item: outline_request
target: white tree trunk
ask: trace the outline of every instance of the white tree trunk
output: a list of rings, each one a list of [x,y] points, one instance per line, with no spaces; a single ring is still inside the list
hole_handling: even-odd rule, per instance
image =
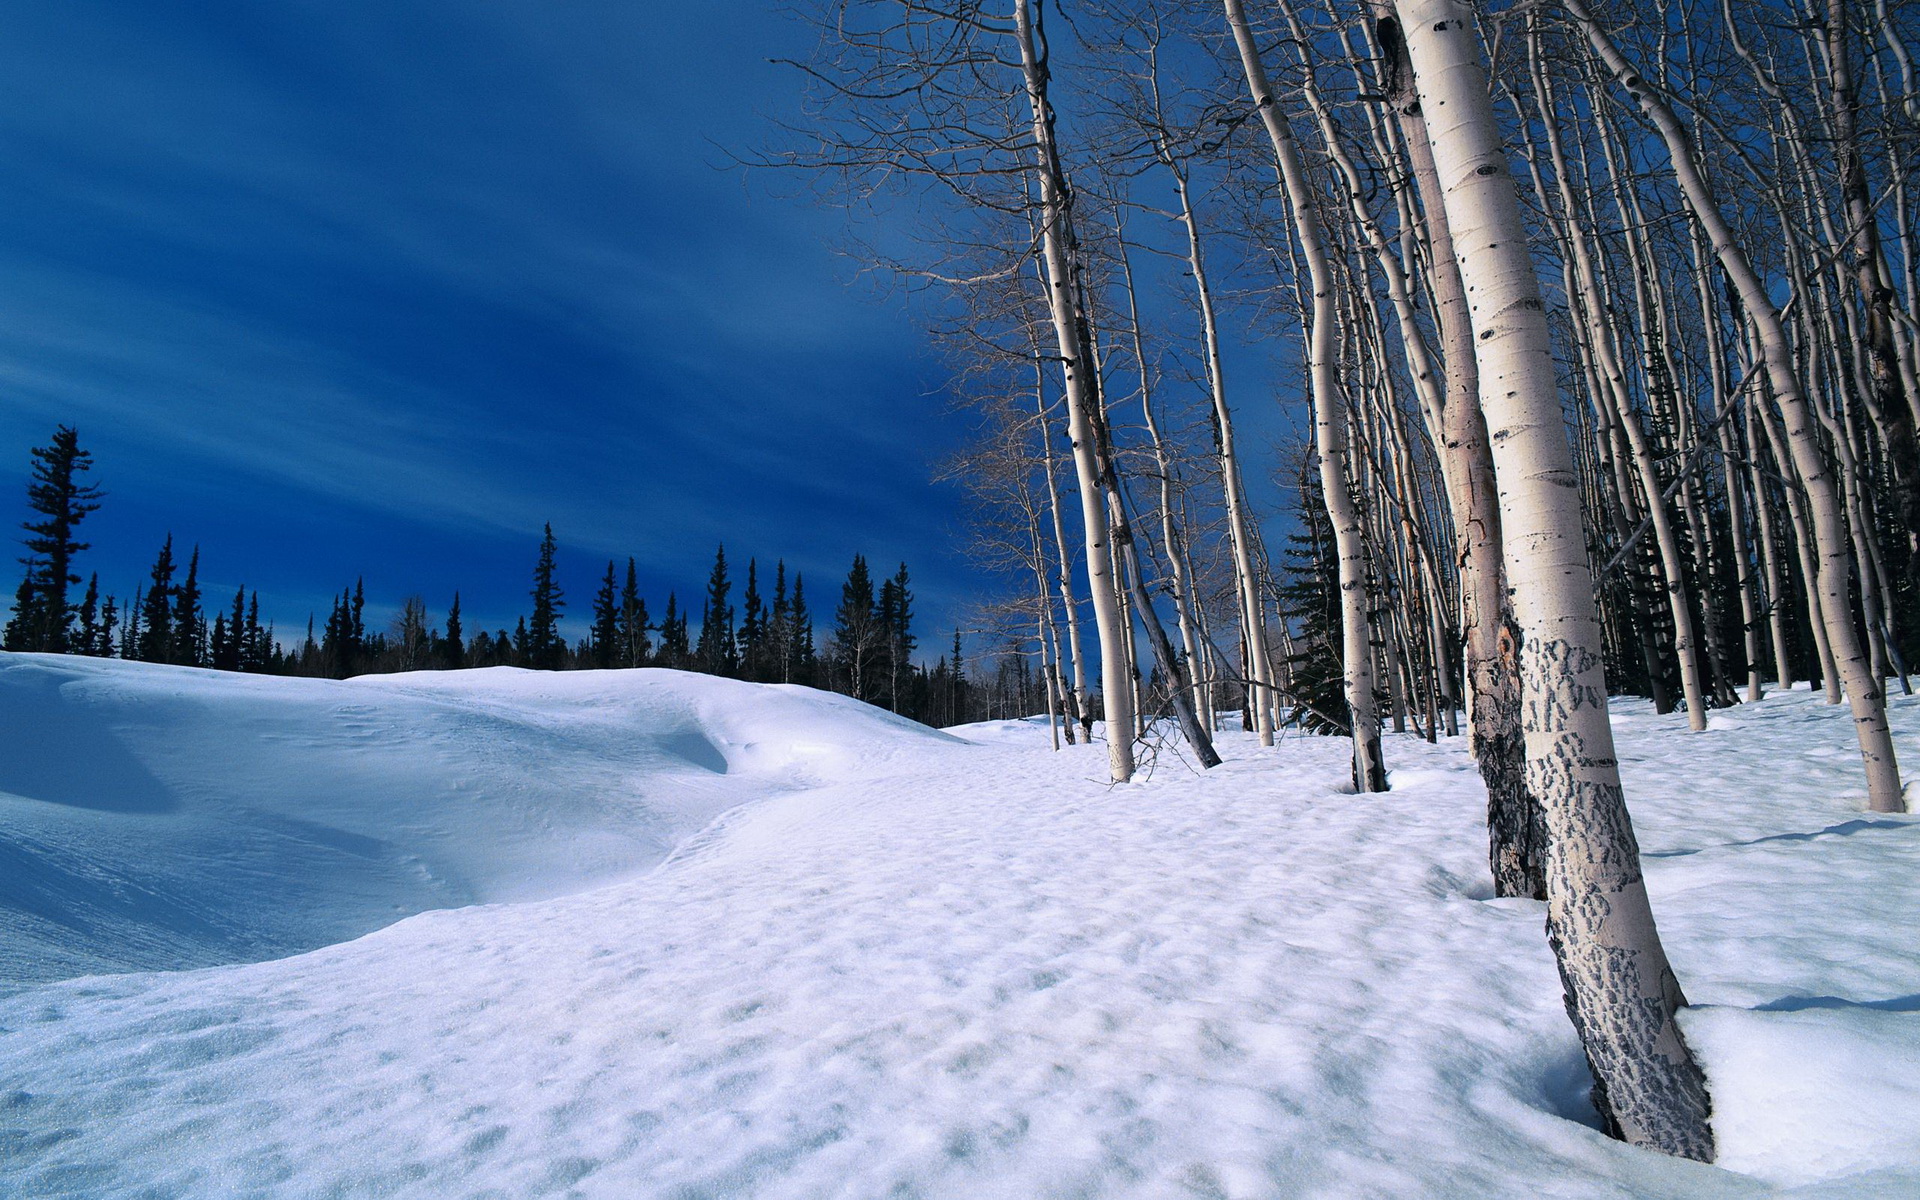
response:
[[[1236,41],[1253,100],[1267,129],[1293,214],[1296,237],[1307,264],[1313,297],[1310,334],[1310,371],[1322,492],[1333,527],[1339,566],[1346,696],[1353,742],[1353,780],[1357,791],[1387,791],[1375,690],[1374,652],[1369,623],[1364,535],[1348,482],[1346,404],[1338,384],[1336,298],[1314,191],[1306,175],[1291,131],[1278,111],[1240,0],[1224,0],[1226,16]]]
[[[1528,782],[1543,807],[1548,833],[1548,927],[1566,988],[1568,1008],[1594,1070],[1596,1105],[1610,1128],[1632,1143],[1706,1161],[1714,1155],[1705,1086],[1674,1018],[1685,1001],[1657,935],[1619,779],[1607,709],[1598,615],[1545,313],[1513,182],[1501,147],[1472,9],[1458,0],[1403,0],[1396,6],[1428,127],[1476,336],[1482,403],[1494,449],[1509,578],[1520,635]]]
[[[1129,635],[1111,565],[1110,533],[1095,437],[1098,380],[1089,346],[1085,344],[1069,193],[1054,138],[1054,119],[1048,96],[1048,70],[1035,41],[1030,0],[1015,0],[1013,20],[1033,130],[1041,206],[1042,248],[1048,299],[1063,369],[1069,429],[1083,517],[1086,568],[1102,656],[1102,692],[1108,735],[1110,776],[1116,783],[1130,780],[1134,770],[1132,731],[1134,723],[1131,665],[1126,640]]]

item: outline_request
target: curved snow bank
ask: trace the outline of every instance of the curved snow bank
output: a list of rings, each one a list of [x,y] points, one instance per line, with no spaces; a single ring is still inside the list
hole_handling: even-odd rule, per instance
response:
[[[189,967],[270,957],[352,938],[424,909],[555,896],[651,867],[724,810],[754,797],[883,771],[896,755],[953,740],[857,702],[808,689],[754,685],[671,671],[540,673],[504,669],[324,680],[270,678],[67,656],[0,654],[0,988],[100,971]]]

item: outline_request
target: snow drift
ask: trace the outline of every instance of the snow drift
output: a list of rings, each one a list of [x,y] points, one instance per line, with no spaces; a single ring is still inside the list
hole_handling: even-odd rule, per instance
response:
[[[363,677],[342,682],[255,677],[109,660],[12,654],[0,656],[0,942],[0,995],[24,983],[106,971],[194,967],[273,957],[349,939],[426,909],[557,896],[649,868],[720,813],[748,798],[822,783],[876,768],[902,749],[942,736],[843,698],[800,688],[763,687],[672,671],[537,673],[508,669]]]

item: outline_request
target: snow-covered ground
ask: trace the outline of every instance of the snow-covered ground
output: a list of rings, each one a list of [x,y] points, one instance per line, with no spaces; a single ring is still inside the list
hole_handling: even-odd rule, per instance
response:
[[[1150,781],[1109,788],[1099,746],[1050,753],[1044,727],[1016,721],[935,734],[833,696],[659,672],[547,675],[494,671],[327,682],[255,679],[110,662],[0,655],[0,972],[17,990],[0,1004],[0,1196],[1168,1197],[1914,1197],[1920,1189],[1920,819],[1864,814],[1846,713],[1800,691],[1715,715],[1707,734],[1628,702],[1615,720],[1657,915],[1693,1009],[1683,1019],[1713,1083],[1721,1164],[1711,1168],[1632,1150],[1597,1133],[1536,903],[1488,900],[1479,786],[1462,746],[1392,739],[1393,793],[1346,794],[1343,744],[1296,735],[1271,751],[1223,734],[1226,766],[1197,776],[1166,752]],[[1920,775],[1920,703],[1895,699],[1901,751]]]

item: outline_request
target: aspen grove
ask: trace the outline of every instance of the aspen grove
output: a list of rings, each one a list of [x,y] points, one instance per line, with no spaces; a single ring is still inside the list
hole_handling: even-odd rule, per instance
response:
[[[1015,584],[997,620],[1038,662],[1056,742],[1092,738],[1096,709],[1106,719],[1111,780],[1130,780],[1169,713],[1201,766],[1217,764],[1209,734],[1228,712],[1267,745],[1288,725],[1348,737],[1356,792],[1391,786],[1383,723],[1433,739],[1465,732],[1488,791],[1488,856],[1498,894],[1545,899],[1549,937],[1609,1133],[1686,1158],[1713,1159],[1707,1090],[1674,1017],[1686,1003],[1658,937],[1615,759],[1607,696],[1639,694],[1703,732],[1710,712],[1804,683],[1850,709],[1867,807],[1907,811],[1886,705],[1920,647],[1920,197],[1909,188],[1920,127],[1910,7],[1826,0],[1728,0],[1702,5],[1320,0],[836,0],[811,7],[821,40],[805,71],[811,103],[779,161],[808,167],[843,200],[919,204],[916,241],[864,252],[906,281],[939,291],[942,336],[978,416],[977,442],[951,466],[973,494],[978,555]],[[1268,545],[1258,501],[1275,478],[1296,491],[1288,546]],[[1303,436],[1271,446],[1235,425],[1276,406]],[[1281,367],[1248,370],[1257,337]]]

